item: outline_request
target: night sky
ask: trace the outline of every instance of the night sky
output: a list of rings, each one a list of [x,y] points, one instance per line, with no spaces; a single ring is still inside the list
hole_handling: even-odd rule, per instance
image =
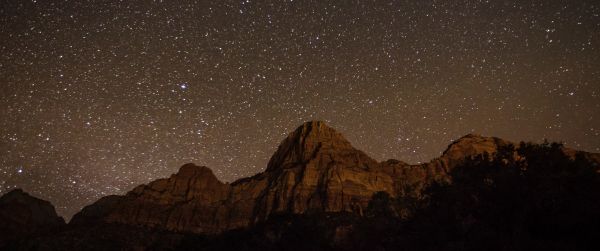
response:
[[[175,173],[182,164],[190,162],[210,167],[221,180],[229,182],[264,170],[269,157],[288,133],[307,120],[322,120],[340,131],[357,147],[378,160],[394,158],[411,163],[425,162],[439,155],[451,141],[471,132],[518,141],[562,141],[571,148],[600,152],[600,2],[596,0],[558,1],[539,0],[527,1],[432,1],[428,0],[396,1],[312,1],[290,0],[266,1],[44,1],[7,0],[0,2],[0,194],[17,187],[53,203],[66,218],[104,195],[123,194],[137,185]]]

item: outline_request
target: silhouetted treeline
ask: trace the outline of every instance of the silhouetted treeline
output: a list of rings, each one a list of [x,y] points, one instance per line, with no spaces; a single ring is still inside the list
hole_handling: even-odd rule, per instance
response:
[[[305,215],[281,215],[248,230],[233,231],[215,239],[204,239],[200,243],[188,240],[186,247],[211,247],[215,249],[257,249],[317,250],[334,249],[357,250],[580,250],[600,250],[600,180],[597,163],[590,162],[584,155],[566,156],[561,144],[553,143],[535,144],[521,143],[517,149],[512,145],[502,147],[493,155],[483,154],[468,160],[463,165],[451,171],[452,182],[433,184],[427,189],[423,199],[418,203],[408,198],[393,198],[385,192],[375,193],[363,217],[347,214],[310,213]],[[412,210],[409,218],[400,217],[401,210]]]
[[[8,249],[47,250],[125,250],[135,248],[169,250],[380,250],[600,250],[600,179],[598,163],[588,160],[584,154],[568,156],[560,144],[552,143],[536,144],[522,143],[517,147],[510,145],[502,147],[493,155],[483,154],[467,160],[464,164],[451,170],[449,182],[435,183],[429,186],[420,198],[406,197],[394,198],[384,192],[375,193],[363,215],[348,213],[329,213],[315,211],[300,215],[276,215],[247,229],[229,231],[215,236],[191,235],[118,225],[102,225],[85,228],[76,228],[53,235],[13,243]]]

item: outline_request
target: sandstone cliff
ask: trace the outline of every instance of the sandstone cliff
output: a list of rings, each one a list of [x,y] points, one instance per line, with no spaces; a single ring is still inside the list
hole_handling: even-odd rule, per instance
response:
[[[96,222],[120,223],[137,226],[154,227],[173,231],[212,234],[233,229],[246,227],[268,219],[272,214],[283,213],[301,214],[309,211],[330,212],[349,212],[362,215],[374,192],[385,191],[393,197],[403,196],[419,199],[423,189],[433,181],[449,180],[448,172],[468,158],[487,152],[491,154],[510,143],[500,139],[470,134],[452,143],[442,156],[424,164],[410,165],[393,159],[379,163],[351,145],[342,135],[323,123],[316,121],[303,124],[286,138],[269,161],[265,172],[227,184],[220,182],[209,168],[188,164],[182,166],[179,172],[166,179],[162,179],[140,186],[123,196],[109,196],[85,208],[73,218],[72,224],[90,224]]]

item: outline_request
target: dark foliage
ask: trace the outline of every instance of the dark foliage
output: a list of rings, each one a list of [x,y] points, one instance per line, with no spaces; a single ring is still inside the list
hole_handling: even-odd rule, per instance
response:
[[[520,158],[515,158],[513,145],[499,150],[495,156],[482,155],[472,159],[452,172],[453,184],[435,184],[428,189],[429,200],[427,207],[422,210],[410,221],[410,225],[416,230],[431,249],[492,250],[557,249],[563,250],[598,249],[600,237],[600,180],[595,166],[582,155],[578,155],[573,159],[565,155],[561,145],[555,143],[538,145],[522,143],[517,151]]]
[[[359,217],[348,213],[333,213],[311,212],[303,215],[282,214],[273,216],[267,221],[256,225],[248,229],[229,231],[217,236],[204,236],[192,235],[186,236],[177,248],[179,250],[330,250],[335,248],[334,237],[337,226],[348,226],[357,222]]]
[[[131,249],[218,250],[454,250],[600,250],[600,180],[597,163],[592,163],[583,155],[567,156],[561,145],[545,143],[540,145],[522,143],[517,149],[511,145],[505,146],[492,156],[485,154],[467,160],[463,165],[451,170],[452,183],[433,183],[426,191],[423,200],[407,197],[395,198],[384,192],[375,193],[362,216],[348,213],[311,212],[301,215],[280,214],[246,229],[230,231],[216,236],[186,235],[113,225],[86,227],[82,226],[51,236],[23,241],[10,247],[16,249],[47,250],[127,250]],[[400,212],[410,211],[409,217]]]

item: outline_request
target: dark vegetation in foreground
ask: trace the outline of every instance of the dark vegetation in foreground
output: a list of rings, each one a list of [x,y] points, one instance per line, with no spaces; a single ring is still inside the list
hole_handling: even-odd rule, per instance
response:
[[[600,177],[597,164],[578,155],[573,159],[565,155],[560,144],[522,144],[517,148],[518,156],[514,154],[515,148],[511,145],[498,150],[493,156],[481,155],[470,159],[463,165],[452,170],[452,183],[435,183],[429,187],[421,200],[403,197],[396,199],[383,192],[375,193],[363,216],[347,213],[310,212],[303,215],[277,215],[248,229],[229,231],[216,236],[188,235],[116,225],[70,228],[58,233],[12,243],[7,249],[62,250],[82,249],[90,250],[150,249],[203,250],[443,250],[600,250]]]
[[[580,156],[571,159],[562,152],[560,144],[521,144],[517,151],[524,158],[516,159],[512,145],[498,151],[494,156],[480,155],[452,171],[453,184],[434,184],[427,191],[425,201],[421,202],[405,198],[394,199],[384,192],[375,193],[363,218],[348,214],[325,214],[316,212],[304,215],[281,215],[251,229],[226,233],[216,238],[196,237],[186,237],[179,248],[190,250],[197,246],[215,250],[224,249],[247,250],[305,250],[328,249],[363,250],[563,250],[600,250],[600,177],[596,171],[599,167]],[[400,218],[402,210],[410,213]]]

